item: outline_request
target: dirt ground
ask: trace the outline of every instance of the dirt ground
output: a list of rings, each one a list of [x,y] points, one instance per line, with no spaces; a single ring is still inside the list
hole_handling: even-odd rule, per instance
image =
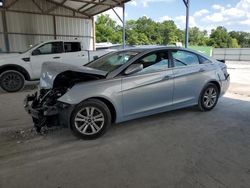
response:
[[[23,98],[34,91],[29,88],[22,92],[9,94],[1,92],[0,95],[0,188],[33,188],[37,187],[56,188],[78,187],[91,188],[149,187],[192,188],[198,187],[213,188],[222,188],[226,187],[235,188],[250,188],[250,63],[227,62],[231,76],[231,85],[228,92],[219,102],[216,108],[210,112],[203,113],[194,108],[189,108],[160,114],[115,125],[102,137],[96,140],[88,141],[83,141],[75,138],[67,128],[56,128],[48,130],[45,135],[37,135],[32,128],[32,121],[23,108]]]

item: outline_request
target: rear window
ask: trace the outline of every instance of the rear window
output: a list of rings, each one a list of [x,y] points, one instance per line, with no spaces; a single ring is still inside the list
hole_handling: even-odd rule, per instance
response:
[[[76,52],[81,51],[81,44],[78,42],[64,42],[64,49],[66,53],[72,52]]]
[[[205,64],[212,63],[211,61],[204,57],[201,56],[199,57],[200,61],[201,64]]]
[[[198,56],[195,54],[187,51],[181,50],[173,50],[172,53],[172,55],[175,67],[185,66],[198,65],[200,63],[199,60]]]

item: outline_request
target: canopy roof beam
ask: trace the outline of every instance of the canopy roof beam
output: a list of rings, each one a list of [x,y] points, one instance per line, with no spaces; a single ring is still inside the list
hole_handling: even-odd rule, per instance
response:
[[[111,6],[111,7],[114,6],[121,6],[116,4],[118,3],[109,4],[111,3],[106,3],[105,0],[97,2],[96,1],[92,1],[80,0],[72,0],[70,1],[85,3],[89,4],[98,5]],[[118,4],[120,4],[119,2]]]
[[[31,1],[36,7],[39,11],[27,10],[28,9],[23,10],[17,9],[13,6],[20,1],[20,4],[22,0],[15,0],[9,1],[11,0],[5,0],[4,6],[0,8],[0,11],[4,9],[8,11],[13,11],[26,13],[28,12],[32,13],[51,14],[56,16],[57,15],[52,12],[56,9],[60,7],[67,9],[72,11],[74,16],[78,14],[78,16],[82,15],[84,17],[82,18],[87,18],[89,19],[94,16],[115,7],[123,7],[123,4],[130,1],[131,0],[109,0],[111,1],[103,0],[60,0],[62,1],[54,0],[31,0]],[[53,5],[55,5],[47,9],[44,9],[40,1],[44,1],[49,3]]]

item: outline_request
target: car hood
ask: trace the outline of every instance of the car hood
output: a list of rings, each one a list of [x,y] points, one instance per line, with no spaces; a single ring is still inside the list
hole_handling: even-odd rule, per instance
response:
[[[2,61],[3,60],[16,57],[20,56],[22,54],[16,53],[0,53],[0,57]]]
[[[78,73],[82,75],[89,75],[105,77],[107,74],[107,72],[83,66],[75,66],[67,64],[56,62],[47,62],[43,63],[40,80],[40,88],[43,89],[52,89],[54,84],[54,82],[58,75],[60,75],[65,72],[73,72]]]
[[[13,58],[17,58],[21,56],[21,54],[17,53],[0,53],[0,63],[1,65],[4,61],[5,63],[9,61],[11,62],[12,59],[13,61]]]

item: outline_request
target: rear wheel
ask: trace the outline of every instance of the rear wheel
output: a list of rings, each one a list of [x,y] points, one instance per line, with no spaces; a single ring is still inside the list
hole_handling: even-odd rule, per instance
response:
[[[203,111],[209,111],[213,109],[216,105],[218,101],[219,95],[219,91],[216,85],[212,83],[209,83],[202,92],[199,99],[199,105],[198,105],[200,110]]]
[[[105,103],[101,101],[93,99],[91,99],[83,102],[76,106],[76,107],[71,116],[71,127],[74,134],[75,135],[83,139],[94,139],[99,137],[105,133],[107,129],[111,124],[111,115],[109,110]]]
[[[25,81],[25,79],[23,75],[19,72],[14,70],[10,70],[3,72],[0,76],[0,85],[2,89],[8,92],[16,92],[22,89],[24,85]]]

